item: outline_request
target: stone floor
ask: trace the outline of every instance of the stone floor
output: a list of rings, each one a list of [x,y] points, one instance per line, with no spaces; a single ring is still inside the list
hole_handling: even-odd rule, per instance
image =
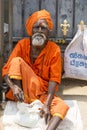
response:
[[[72,100],[77,100],[81,114],[83,125],[84,129],[83,127],[83,130],[87,130],[87,81],[84,81],[72,79],[63,79],[61,85],[59,86],[59,90],[57,94],[58,95],[63,99]],[[3,114],[3,110],[0,109],[0,130],[3,130],[3,125],[2,127],[1,119]],[[6,105],[3,105],[3,109],[5,106]]]
[[[77,100],[79,107],[80,111],[83,124],[83,130],[87,130],[87,81],[80,80],[74,79],[63,79],[61,84],[59,88],[59,90],[57,94],[61,96],[63,99],[72,100]]]

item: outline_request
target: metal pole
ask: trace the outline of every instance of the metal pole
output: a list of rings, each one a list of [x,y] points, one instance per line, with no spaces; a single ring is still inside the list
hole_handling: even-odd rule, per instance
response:
[[[4,0],[0,0],[0,87],[2,83],[2,73],[3,59],[3,52],[4,38]]]

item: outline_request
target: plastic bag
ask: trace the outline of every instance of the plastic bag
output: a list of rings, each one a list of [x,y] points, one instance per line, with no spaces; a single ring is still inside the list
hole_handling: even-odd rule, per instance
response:
[[[22,103],[17,103],[17,105],[18,111],[16,115],[15,122],[16,123],[22,126],[26,127],[30,127],[31,128],[36,127],[36,125],[38,122],[40,118],[39,111],[40,113],[40,109],[41,109],[43,104],[38,100],[36,100],[30,104]]]
[[[64,57],[64,71],[63,78],[74,78],[76,79],[87,80],[87,29],[85,25],[84,27],[84,31],[81,31],[81,25],[78,29],[78,30],[76,34],[73,39],[66,48],[65,50]]]

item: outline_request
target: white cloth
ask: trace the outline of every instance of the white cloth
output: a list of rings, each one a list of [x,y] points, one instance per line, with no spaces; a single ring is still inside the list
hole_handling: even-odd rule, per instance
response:
[[[32,128],[39,127],[37,125],[40,119],[40,115],[39,114],[43,104],[39,101],[41,100],[36,100],[30,104],[22,103],[18,102],[20,103],[17,103],[18,112],[17,113],[15,119],[15,123],[16,123],[22,126]]]
[[[39,119],[38,124],[37,122],[37,127],[33,128],[31,128],[23,127],[19,125],[16,123],[15,122],[16,115],[18,111],[17,107],[17,103],[10,101],[8,101],[4,112],[3,118],[3,122],[5,130],[44,130],[42,129],[46,130],[47,125],[46,127],[45,123],[44,118]],[[78,105],[76,100],[65,100],[65,101],[70,107],[70,108],[66,116],[62,122],[60,124],[57,130],[83,130],[83,127],[80,113]]]

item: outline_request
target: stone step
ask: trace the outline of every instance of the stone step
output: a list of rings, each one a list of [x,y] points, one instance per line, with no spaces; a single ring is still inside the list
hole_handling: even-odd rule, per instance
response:
[[[62,81],[59,87],[59,93],[63,94],[64,95],[87,95],[87,81],[80,80],[74,79],[62,79]]]

